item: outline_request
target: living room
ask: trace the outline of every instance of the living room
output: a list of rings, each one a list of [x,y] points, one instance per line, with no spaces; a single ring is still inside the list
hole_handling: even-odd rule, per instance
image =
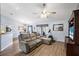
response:
[[[25,56],[29,55],[27,56],[33,56],[31,55],[36,56],[66,56],[67,54],[68,53],[68,55],[71,55],[71,53],[70,53],[66,52],[65,41],[67,35],[68,37],[69,33],[69,25],[68,21],[71,19],[73,12],[74,11],[79,9],[79,3],[0,3],[1,12],[0,14],[0,19],[1,17],[0,21],[1,21],[0,27],[1,25],[0,30],[0,34],[1,38],[0,43],[0,48],[1,56]],[[49,34],[53,34],[50,36],[49,38]],[[75,54],[75,55],[79,55],[79,53],[77,54]],[[71,43],[74,44],[74,42]],[[73,54],[74,56],[74,52]]]

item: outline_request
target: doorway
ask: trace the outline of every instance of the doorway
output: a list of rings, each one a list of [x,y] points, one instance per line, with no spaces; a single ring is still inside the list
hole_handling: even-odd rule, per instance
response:
[[[44,31],[45,35],[47,34],[48,30],[48,24],[39,24],[41,25],[36,25],[37,29],[37,33],[39,33],[42,37]]]
[[[30,33],[30,35],[33,31],[33,27],[34,26],[30,25],[28,27],[28,33]]]

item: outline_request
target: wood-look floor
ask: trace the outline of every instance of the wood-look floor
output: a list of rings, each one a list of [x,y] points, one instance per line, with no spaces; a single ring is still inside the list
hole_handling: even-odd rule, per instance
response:
[[[14,44],[9,47],[2,52],[0,53],[2,57],[3,56],[65,56],[66,55],[65,46],[64,48],[64,43],[58,42],[52,43],[52,45],[48,45],[44,44],[41,45],[37,48],[28,54],[26,54],[20,51],[19,47],[18,40],[14,41]]]

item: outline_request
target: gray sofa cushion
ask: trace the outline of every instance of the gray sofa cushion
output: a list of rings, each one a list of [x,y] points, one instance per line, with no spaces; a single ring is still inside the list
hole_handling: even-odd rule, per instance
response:
[[[32,41],[28,42],[28,44],[30,47],[30,48],[34,47],[37,43],[35,41]]]
[[[24,39],[28,39],[29,38],[29,34],[21,34],[21,38]]]
[[[20,34],[18,38],[19,38],[19,41],[27,41],[25,40],[29,41],[30,39],[29,38],[29,34]]]
[[[30,48],[34,47],[34,46],[42,41],[43,40],[37,39],[29,42],[28,41],[28,45],[30,46]]]
[[[35,42],[38,43],[42,41],[41,39],[36,39]]]

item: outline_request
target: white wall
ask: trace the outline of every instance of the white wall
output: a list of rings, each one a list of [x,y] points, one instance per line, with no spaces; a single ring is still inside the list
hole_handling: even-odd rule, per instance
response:
[[[55,40],[58,41],[64,42],[65,40],[65,36],[69,35],[68,34],[68,20],[61,20],[59,21],[46,22],[40,22],[42,23],[39,22],[38,24],[44,24],[48,24],[49,26],[47,30],[51,29],[52,30],[52,34]],[[64,30],[62,31],[53,31],[53,24],[63,24],[64,26]],[[36,32],[37,30],[36,25],[34,25],[35,29]]]
[[[64,42],[65,41],[65,37],[68,33],[68,25],[67,21],[56,21],[58,22],[53,22],[50,24],[49,25],[49,26],[52,31],[52,34],[54,38],[56,41],[60,41]],[[53,28],[53,24],[63,24],[64,26],[64,30],[62,31],[54,31],[52,30]]]
[[[79,5],[78,3],[77,9],[79,9]]]
[[[19,32],[18,31],[18,26],[21,24],[16,21],[4,16],[1,16],[1,25],[10,27],[12,29],[11,33],[12,33],[14,38],[18,36]]]

